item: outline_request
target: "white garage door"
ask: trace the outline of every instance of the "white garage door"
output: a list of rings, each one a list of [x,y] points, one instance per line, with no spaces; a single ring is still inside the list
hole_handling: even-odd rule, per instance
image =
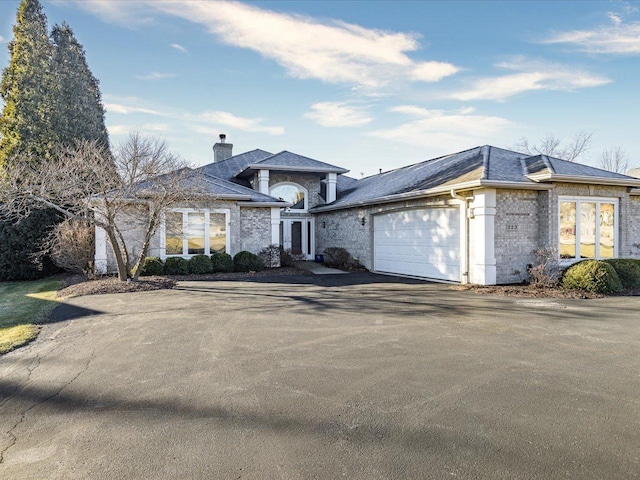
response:
[[[432,208],[428,209],[407,210],[374,216],[374,267],[376,271],[451,281],[460,281],[460,208]]]

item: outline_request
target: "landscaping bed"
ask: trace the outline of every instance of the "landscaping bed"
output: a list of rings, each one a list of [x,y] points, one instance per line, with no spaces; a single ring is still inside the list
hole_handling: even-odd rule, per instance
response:
[[[58,291],[58,297],[74,297],[88,295],[92,295],[148,291],[174,288],[178,281],[204,281],[227,280],[239,280],[259,277],[285,275],[311,275],[307,271],[290,267],[283,267],[263,270],[259,272],[240,272],[197,274],[141,277],[137,282],[123,282],[114,277],[105,277],[89,280],[81,276],[69,276],[64,280],[67,286]]]

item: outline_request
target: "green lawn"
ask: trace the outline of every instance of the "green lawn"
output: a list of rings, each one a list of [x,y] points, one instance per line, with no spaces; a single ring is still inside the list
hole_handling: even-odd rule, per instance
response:
[[[0,354],[3,354],[31,341],[37,336],[38,330],[37,323],[41,323],[58,303],[56,292],[63,284],[58,280],[49,278],[41,280],[26,282],[0,282]]]

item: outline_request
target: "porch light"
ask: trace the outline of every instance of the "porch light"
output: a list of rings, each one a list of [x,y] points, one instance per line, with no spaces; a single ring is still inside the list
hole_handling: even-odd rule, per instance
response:
[[[366,217],[362,216],[360,220],[361,220],[361,225],[364,226],[365,226],[366,221]]]

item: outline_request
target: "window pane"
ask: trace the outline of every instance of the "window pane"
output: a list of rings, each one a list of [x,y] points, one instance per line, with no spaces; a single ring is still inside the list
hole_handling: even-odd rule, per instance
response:
[[[560,202],[560,258],[576,258],[576,202]]]
[[[293,204],[292,209],[304,209],[304,192],[299,188],[293,185],[280,185],[270,190],[270,195],[285,201]]]
[[[166,215],[166,232],[165,236],[166,252],[167,255],[179,255],[183,254],[183,214],[180,212],[168,212]]]
[[[188,254],[205,254],[205,213],[188,213],[188,225],[187,230],[188,250]]]
[[[580,202],[580,258],[595,258],[595,245],[596,223],[596,204],[592,202]]]
[[[226,253],[226,218],[225,214],[215,213],[210,213],[210,229],[209,233],[210,237],[210,249],[211,253],[217,252],[220,253]]]
[[[614,204],[604,203],[600,203],[600,221],[599,252],[600,258],[614,258],[614,249],[615,243],[614,239],[615,235],[614,228],[614,222],[615,208]]]

